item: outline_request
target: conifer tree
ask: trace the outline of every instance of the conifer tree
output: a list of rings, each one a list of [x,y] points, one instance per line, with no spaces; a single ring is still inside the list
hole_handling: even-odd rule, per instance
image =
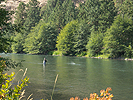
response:
[[[14,37],[13,38],[14,41],[11,46],[11,49],[13,53],[24,53],[23,49],[25,48],[23,46],[25,41],[24,38],[25,40],[25,35],[20,32],[21,33],[16,32]]]
[[[20,2],[18,7],[17,8],[16,12],[15,13],[15,19],[14,23],[15,27],[14,27],[16,31],[20,32],[18,31],[20,31],[20,28],[21,30],[23,26],[26,18],[26,14],[25,10],[26,12],[25,8],[26,4],[24,2]]]
[[[41,14],[43,19],[46,23],[50,21],[51,21],[52,17],[54,14],[51,13],[53,13],[55,8],[58,3],[59,6],[59,1],[61,6],[62,4],[64,1],[65,0],[48,0],[46,5],[41,8]]]
[[[46,54],[51,51],[55,50],[56,40],[58,33],[58,31],[56,27],[53,23],[48,23],[40,22],[37,26],[33,28],[31,32],[29,33],[26,39],[25,46],[24,44],[25,49],[24,51],[28,53],[35,54]]]
[[[85,3],[80,3],[78,9],[78,13],[77,17],[79,17],[76,19],[81,20],[83,21],[84,19],[86,23],[87,19],[87,13],[86,15],[87,11],[85,11]]]
[[[36,0],[30,0],[26,6],[26,8],[24,3],[20,3],[20,4],[16,13],[16,17],[15,24],[18,28],[20,30],[17,32],[15,32],[15,36],[13,38],[15,42],[13,43],[12,44],[12,51],[16,53],[24,53],[24,46],[25,40],[27,36],[32,28],[32,27],[36,27],[34,26],[39,22],[40,18],[40,11],[39,2]],[[20,12],[21,11],[23,12]]]
[[[38,23],[41,17],[40,16],[40,11],[39,2],[36,0],[30,0],[28,4],[26,6],[26,11],[27,17],[24,24],[24,27],[26,31],[26,33],[30,32],[30,31],[32,28],[33,27]]]
[[[71,21],[76,19],[76,11],[74,3],[73,4],[72,0],[68,0],[64,1],[62,5],[64,10],[65,11],[63,11],[65,15],[64,14],[64,19],[65,21],[63,26],[64,26],[68,23],[71,22]]]
[[[128,49],[131,49],[132,52],[133,42],[133,20],[126,15],[124,15],[124,19],[121,15],[118,15],[111,27],[107,30],[106,34],[103,40],[104,46],[103,45],[104,49],[101,51],[105,54],[108,54],[109,57],[120,57],[125,55],[126,54],[128,53],[126,52],[130,50]],[[130,48],[128,47],[132,47]],[[133,52],[132,53],[133,55]]]
[[[79,11],[78,18],[80,18],[80,19],[85,21],[88,25],[89,23],[90,30],[96,31],[100,30],[102,33],[102,31],[104,32],[106,31],[106,27],[107,29],[112,23],[114,19],[114,16],[116,16],[115,6],[113,0],[88,0],[84,3],[80,4],[79,9],[78,7]]]
[[[63,10],[62,6],[62,2],[59,0],[58,0],[54,9],[52,13],[49,18],[50,18],[50,21],[54,22],[59,29],[61,29],[63,27],[62,23],[64,19],[64,15],[62,11]]]
[[[77,33],[75,35],[76,39],[75,37],[76,41],[75,39],[75,45],[73,46],[77,49],[75,49],[76,55],[78,55],[85,51],[86,51],[86,46],[89,40],[88,39],[89,35],[90,37],[90,32],[88,28],[88,24],[87,24],[84,22],[80,22],[79,25],[79,27],[75,29],[78,31],[76,31]]]
[[[114,20],[115,15],[116,17],[116,13],[115,6],[113,0],[87,0],[85,4],[85,7],[87,7],[88,5],[87,19],[88,24],[89,24],[91,35],[89,39],[89,41],[87,45],[88,53],[89,56],[94,56],[100,54],[101,54],[101,52],[103,45],[103,40],[102,42],[104,35],[105,31],[106,33],[107,28],[109,28],[112,24]],[[86,9],[87,9],[87,8],[84,8]]]
[[[99,17],[101,12],[100,5],[100,1],[98,0],[87,0],[85,3],[85,7],[84,10],[85,8],[85,13],[87,17],[86,20],[87,18],[87,22],[91,28],[91,30],[93,30],[97,31],[99,26]]]
[[[3,7],[4,5],[1,4],[1,2],[5,0],[1,0],[0,1],[1,6],[0,4],[0,52],[5,52],[7,49],[9,45],[9,41],[10,43],[9,38],[6,38],[5,35],[7,31],[10,31],[8,30],[7,29],[7,28],[9,25],[10,24],[6,22],[9,21],[10,15],[11,15],[9,11],[8,11]]]
[[[79,26],[78,22],[74,20],[75,21],[72,21],[65,26],[61,31],[58,37],[57,38],[57,42],[56,46],[58,50],[62,52],[63,54],[68,55],[74,56],[76,54],[76,50],[74,49],[77,49],[75,45],[76,45],[76,38],[77,32],[76,28],[77,30]]]
[[[125,14],[132,18],[133,20],[133,1],[131,0],[125,0],[120,7],[119,12],[120,10],[120,14],[124,17]]]
[[[49,21],[49,18],[53,11],[55,7],[58,0],[48,0],[46,5],[41,8],[41,14],[44,21],[47,22]]]
[[[101,52],[103,45],[103,40],[102,42],[103,38],[103,33],[102,33],[99,31],[92,31],[90,36],[89,39],[88,44],[87,42],[86,49],[88,50],[87,53],[88,56],[90,57],[94,56],[93,57],[98,55],[102,53]]]
[[[63,2],[59,0],[58,0],[54,9],[54,10],[50,16],[50,20],[54,22],[55,22],[55,23],[58,27],[58,28],[62,29],[66,24],[75,19],[76,19],[76,15],[75,11],[76,13],[74,2],[73,4],[72,0],[66,0]]]
[[[100,7],[101,10],[100,11],[101,15],[100,13],[99,17],[100,31],[104,33],[108,27],[109,28],[111,26],[114,20],[114,18],[116,15],[117,14],[116,9],[114,3],[114,1],[112,0],[101,0],[100,3],[101,4]]]

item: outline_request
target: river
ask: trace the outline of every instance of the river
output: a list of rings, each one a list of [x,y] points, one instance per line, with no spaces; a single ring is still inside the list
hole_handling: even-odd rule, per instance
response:
[[[14,60],[17,61],[25,60],[26,61],[22,62],[23,66],[22,68],[18,67],[15,69],[11,69],[8,73],[13,71],[16,73],[18,73],[14,81],[15,82],[21,79],[23,72],[22,72],[17,72],[21,69],[25,70],[26,68],[28,69],[26,75],[26,76],[30,78],[30,82],[27,87],[25,87],[26,92],[25,94],[27,98],[30,94],[32,94],[33,100],[38,100],[42,99],[46,100],[50,100],[54,85],[57,74],[59,75],[56,84],[53,96],[53,100],[68,100],[72,97],[79,96],[82,100],[85,96],[89,98],[89,94],[95,92],[99,94],[100,90],[102,89],[106,89],[107,87],[111,87],[112,89],[111,93],[114,95],[113,100],[133,100],[133,61],[118,60],[110,59],[96,59],[92,58],[76,57],[56,56],[42,55],[38,55],[18,54],[0,54],[0,56],[9,58]],[[46,66],[43,66],[42,62],[44,57],[48,60]],[[26,97],[25,99],[22,100],[26,100]]]

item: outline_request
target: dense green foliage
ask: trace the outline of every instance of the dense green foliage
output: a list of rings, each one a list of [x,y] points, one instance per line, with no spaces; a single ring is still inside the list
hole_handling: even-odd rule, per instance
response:
[[[22,2],[20,2],[18,7],[17,8],[15,15],[15,19],[14,24],[15,27],[14,27],[16,31],[20,32],[25,22],[26,15],[26,11],[25,10],[26,4]]]
[[[11,49],[12,47],[12,52],[15,53],[24,53],[24,48],[25,40],[27,37],[27,36],[30,32],[30,31],[32,28],[33,27],[39,23],[41,17],[40,16],[40,11],[39,2],[36,0],[30,0],[28,4],[25,4],[22,2],[21,1],[17,9],[15,17],[14,28],[15,29],[14,34],[12,37],[14,41],[12,44]]]
[[[24,53],[23,50],[23,48],[24,50],[23,45],[25,41],[24,39],[25,39],[26,34],[24,34],[25,30],[24,32],[24,26],[23,28],[25,21],[26,17],[27,19],[26,15],[27,17],[26,13],[26,9],[24,8],[26,8],[26,4],[25,4],[22,2],[20,2],[19,6],[18,6],[16,11],[15,14],[15,19],[13,27],[14,27],[14,32],[13,36],[11,36],[14,41],[11,46],[12,52],[15,53]]]
[[[5,36],[4,36],[7,32],[7,28],[9,25],[10,24],[6,22],[9,21],[10,16],[8,15],[10,15],[9,11],[8,11],[2,7],[5,5],[0,5],[0,52],[6,52],[9,45],[10,39],[9,38],[5,38]],[[0,0],[0,3],[3,1],[5,0]]]
[[[57,1],[58,0],[48,0],[46,5],[41,8],[41,12],[40,13],[43,19],[46,23],[49,21],[51,13],[52,13],[56,5]]]
[[[102,39],[103,41],[104,33],[106,32],[107,28],[111,27],[110,26],[113,22],[114,18],[116,15],[115,7],[114,4],[113,0],[99,0],[101,1],[97,0],[98,1],[87,0],[86,4],[89,8],[90,9],[85,8],[87,9],[89,13],[88,14],[88,23],[90,27],[90,31],[91,33],[89,40],[89,41],[86,47],[88,50],[88,56],[96,56],[100,54],[101,54],[101,49],[102,51],[103,44]]]
[[[41,22],[34,28],[33,29],[29,34],[26,39],[25,42],[24,47],[25,45],[25,50],[23,51],[25,51],[32,54],[46,54],[50,51],[55,50],[56,40],[57,34],[58,36],[58,31],[54,24],[50,23],[45,23]]]
[[[39,2],[36,0],[30,0],[30,1],[26,6],[27,10],[26,8],[26,16],[24,26],[25,31],[26,29],[26,33],[25,33],[26,35],[28,31],[29,32],[32,28],[33,27],[39,22],[40,18],[40,11]]]
[[[21,65],[15,63],[10,60],[0,57],[0,100],[18,100],[22,98],[23,97],[22,90],[26,85],[27,87],[27,85],[29,78],[25,77],[27,78],[23,77],[23,78],[20,83],[19,81],[17,86],[12,86],[13,83],[12,82],[14,78],[14,74],[15,74],[14,72],[10,73],[12,74],[10,75],[5,72],[5,69],[11,68],[12,67],[13,68],[19,65]],[[3,8],[1,4],[0,6],[0,52],[4,52],[8,50],[10,39],[6,37],[12,36],[8,34],[10,33],[8,32],[13,32],[9,28],[9,27],[11,28],[9,23],[6,22],[10,19],[9,18],[10,13]],[[1,1],[5,1],[4,0],[0,0],[0,2],[1,3]],[[8,29],[10,30],[7,30]],[[8,35],[10,36],[7,36]],[[24,94],[24,91],[23,92]]]
[[[76,11],[74,3],[73,4],[72,0],[68,0],[64,1],[64,2],[60,0],[52,1],[52,4],[51,1],[49,0],[47,5],[45,5],[47,6],[42,9],[44,10],[40,10],[44,12],[43,16],[43,20],[46,22],[50,21],[54,22],[57,27],[62,29],[66,24],[74,19],[76,19]]]
[[[76,30],[79,26],[77,21],[73,21],[69,23],[63,28],[63,31],[62,29],[58,37],[57,38],[57,45],[56,46],[59,51],[63,51],[61,52],[67,55],[75,55],[76,51],[75,53],[76,48],[75,47],[76,43],[74,42],[76,42],[76,38],[78,34],[77,33],[76,31],[78,30]]]
[[[83,52],[86,51],[86,46],[88,41],[88,37],[90,33],[85,26],[86,26],[85,23],[79,23],[78,21],[74,20],[72,21],[65,26],[61,31],[58,37],[57,38],[57,46],[56,44],[57,49],[63,53],[63,54],[68,55],[79,55]]]
[[[126,14],[131,17],[133,17],[133,1],[131,0],[124,0],[124,1],[119,7],[120,14],[124,17],[125,13]]]
[[[103,45],[103,41],[102,43],[103,37],[103,33],[99,32],[97,32],[93,31],[90,36],[89,38],[89,42],[87,43],[86,47],[88,51],[88,53],[87,53],[89,57],[96,56],[101,54],[101,52]]]
[[[133,57],[132,53],[132,34],[133,24],[132,26],[133,20],[133,0],[87,0],[84,2],[80,3],[78,7],[76,7],[72,0],[48,0],[47,4],[42,7],[39,6],[39,2],[36,0],[30,0],[28,4],[20,3],[15,13],[15,20],[13,26],[14,31],[10,31],[11,34],[6,34],[7,37],[11,37],[14,41],[11,47],[12,52],[17,53],[45,54],[50,54],[55,50],[66,55],[78,56],[86,54],[86,51],[88,56],[108,55],[106,56],[108,57],[114,58],[119,57]],[[0,43],[3,47],[7,45],[5,45]],[[2,42],[5,43],[7,42]]]
[[[15,74],[13,71],[10,75],[4,72],[5,70],[3,69],[6,69],[8,64],[7,63],[8,60],[5,60],[5,58],[0,57],[0,99],[3,100],[18,100],[24,97],[24,92],[25,90],[22,91],[22,90],[26,85],[27,87],[27,83],[29,83],[29,78],[25,77],[25,75],[23,76],[20,82],[18,82],[18,84],[13,86],[13,82],[12,84],[14,77],[15,79]],[[11,63],[10,65],[12,66]]]
[[[128,48],[133,46],[132,41],[133,43],[133,20],[130,18],[129,18],[125,15],[123,19],[122,16],[118,15],[120,16],[117,16],[117,17],[112,25],[107,31],[105,36],[103,40],[104,45],[103,48],[104,46],[103,53],[105,54],[109,54],[109,57],[120,57],[121,55],[125,55],[126,57],[130,57],[130,59],[133,55],[132,54],[132,48]]]
[[[84,56],[85,56],[87,50],[86,47],[88,40],[90,39],[88,38],[90,34],[90,31],[88,29],[89,25],[84,22],[80,22],[79,24],[79,28],[78,26],[77,29],[76,33],[77,31],[76,36],[75,49],[76,47],[75,51],[77,56],[81,55]]]
[[[24,53],[23,50],[24,49],[23,44],[25,43],[25,39],[24,41],[25,37],[24,34],[19,33],[15,32],[18,33],[13,37],[14,41],[12,44],[11,48],[14,54],[15,53]]]

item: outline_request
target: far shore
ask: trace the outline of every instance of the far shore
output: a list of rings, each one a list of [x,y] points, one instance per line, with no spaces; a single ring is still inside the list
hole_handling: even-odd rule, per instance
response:
[[[122,60],[133,61],[133,58],[121,58],[123,57],[115,58],[110,58],[98,57],[93,57],[81,56],[82,57],[89,58],[102,59],[111,59]],[[45,55],[43,54],[31,54],[27,53],[27,54],[31,55]],[[15,54],[26,54],[26,53],[12,53]],[[65,56],[63,55],[50,55],[53,56]],[[74,56],[77,57],[79,56]],[[4,54],[6,54],[5,52]],[[2,52],[2,54],[3,54],[3,53]],[[10,54],[10,53],[9,52],[9,54]],[[46,53],[46,55],[47,55],[47,54]]]
[[[108,58],[96,57],[88,57],[90,58],[103,59],[111,59],[124,60],[128,60],[132,61],[133,59],[131,58]]]

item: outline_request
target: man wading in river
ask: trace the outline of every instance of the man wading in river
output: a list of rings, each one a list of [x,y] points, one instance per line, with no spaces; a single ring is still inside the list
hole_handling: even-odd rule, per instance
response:
[[[44,58],[43,63],[45,65],[47,61],[46,58]]]

